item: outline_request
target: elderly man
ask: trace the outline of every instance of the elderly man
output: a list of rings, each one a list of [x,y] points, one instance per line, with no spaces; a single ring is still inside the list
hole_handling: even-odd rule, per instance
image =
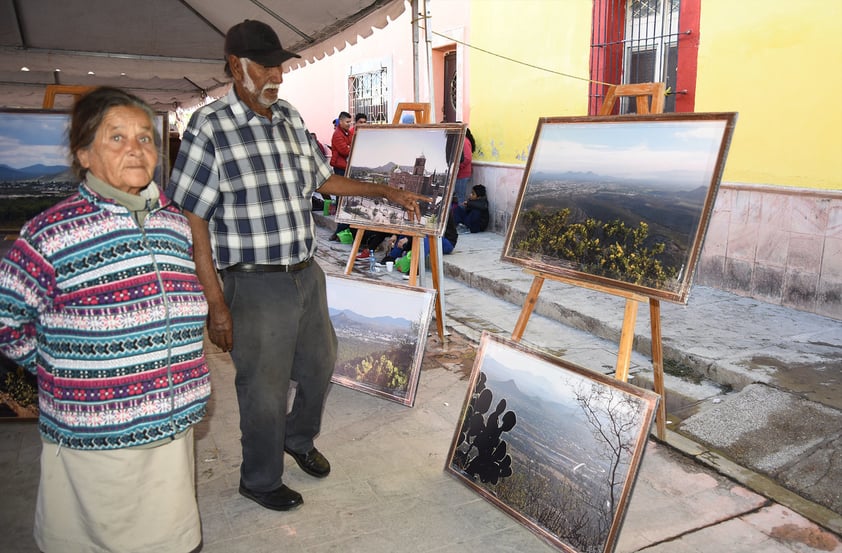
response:
[[[278,98],[283,62],[298,55],[284,50],[274,30],[262,22],[247,20],[230,28],[225,39],[226,72],[233,78],[233,87],[225,97],[196,111],[187,127],[168,189],[169,196],[184,209],[193,233],[196,268],[208,303],[208,330],[210,341],[231,354],[236,370],[235,384],[239,402],[243,452],[239,493],[268,509],[287,511],[303,503],[301,495],[282,484],[284,451],[290,454],[303,471],[318,478],[329,475],[330,464],[314,445],[336,357],[337,340],[328,315],[324,273],[313,258],[316,245],[314,220],[310,217],[312,193],[382,197],[403,206],[414,217],[420,216],[417,202],[428,198],[376,184],[359,182],[334,174],[311,140],[304,122],[295,107]],[[293,404],[288,414],[287,398],[291,379],[297,383]]]

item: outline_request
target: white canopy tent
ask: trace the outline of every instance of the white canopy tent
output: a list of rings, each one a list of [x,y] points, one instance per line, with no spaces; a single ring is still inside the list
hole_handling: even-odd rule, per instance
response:
[[[130,90],[161,111],[196,106],[207,96],[220,96],[229,82],[223,71],[223,51],[224,35],[228,28],[245,19],[258,19],[271,25],[278,34],[284,47],[302,55],[302,60],[291,60],[291,67],[320,59],[372,33],[373,28],[381,28],[404,12],[406,2],[399,0],[143,0],[0,0],[0,106],[8,108],[41,108],[46,85],[118,86]]]

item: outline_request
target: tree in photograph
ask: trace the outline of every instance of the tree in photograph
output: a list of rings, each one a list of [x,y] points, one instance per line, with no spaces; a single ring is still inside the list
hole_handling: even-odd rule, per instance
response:
[[[506,442],[501,439],[502,433],[510,431],[516,425],[516,414],[512,411],[506,411],[506,400],[501,398],[494,411],[485,416],[491,406],[493,399],[493,392],[485,386],[486,375],[480,372],[472,397],[469,403],[458,439],[453,462],[460,469],[474,479],[478,478],[483,483],[497,484],[501,478],[506,478],[512,475],[512,459]]]
[[[591,531],[593,514],[589,509],[583,508],[583,492],[580,487],[563,476],[554,469],[530,458],[526,459],[516,454],[512,477],[502,481],[495,489],[498,498],[564,541],[573,545],[581,552],[602,551],[599,547],[600,539],[595,540]]]
[[[596,383],[575,391],[576,400],[585,416],[598,447],[595,453],[601,458],[607,467],[604,493],[592,494],[592,507],[600,513],[600,533],[607,532],[619,503],[625,482],[625,476],[633,455],[637,431],[640,425],[641,412],[640,407],[633,397]]]
[[[618,219],[608,222],[603,222],[593,218],[587,218],[582,222],[570,222],[571,209],[566,208],[550,212],[543,212],[535,209],[525,212],[522,216],[526,231],[519,234],[513,241],[515,249],[529,253],[566,260],[578,265],[580,271],[636,284],[660,287],[676,276],[676,269],[664,266],[658,258],[665,250],[666,245],[660,242],[649,247],[645,245],[649,235],[649,225],[642,220],[634,229]]]

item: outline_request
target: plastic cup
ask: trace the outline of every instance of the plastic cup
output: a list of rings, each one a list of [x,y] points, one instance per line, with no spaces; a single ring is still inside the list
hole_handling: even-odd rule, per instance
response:
[[[330,213],[330,211],[332,200],[324,200],[323,205],[323,215],[328,216]]]
[[[393,272],[394,268],[394,262],[392,261],[387,261],[385,265],[386,265],[386,271],[389,272]]]

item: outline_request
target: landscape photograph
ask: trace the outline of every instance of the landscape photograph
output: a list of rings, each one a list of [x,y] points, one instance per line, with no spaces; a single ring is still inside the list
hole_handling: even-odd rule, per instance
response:
[[[461,124],[439,124],[435,125],[390,125],[360,126],[355,132],[346,175],[357,180],[385,184],[391,187],[411,191],[429,197],[430,202],[420,202],[421,220],[409,220],[403,207],[381,198],[341,197],[337,208],[336,221],[358,227],[375,228],[402,234],[419,234],[439,236],[443,233],[465,135],[465,126]]]
[[[521,345],[486,333],[482,337],[461,419],[451,446],[446,469],[461,481],[549,542],[566,551],[586,553],[600,553],[612,551],[633,486],[659,397],[653,393],[540,353]]]
[[[71,173],[68,157],[66,134],[70,116],[65,113],[30,110],[2,110],[0,114],[0,230],[15,231],[30,218],[75,192],[78,183]]]
[[[576,278],[610,280],[646,295],[686,303],[695,265],[716,196],[735,114],[672,114],[666,115],[617,118],[560,118],[540,120],[530,159],[504,247],[503,259]]]
[[[427,333],[431,317],[435,291],[398,284],[378,282],[341,275],[327,275],[327,294],[329,313],[339,342],[337,359],[332,381],[338,384],[409,406],[414,405]]]
[[[0,110],[0,229],[9,232],[16,232],[22,224],[34,216],[74,193],[78,189],[79,181],[71,172],[67,139],[67,129],[70,118],[68,113],[58,111],[14,109]],[[162,185],[163,153],[167,151],[167,136],[165,132],[162,136],[161,152],[155,180]],[[166,114],[158,114],[155,123],[161,134],[167,119]]]

